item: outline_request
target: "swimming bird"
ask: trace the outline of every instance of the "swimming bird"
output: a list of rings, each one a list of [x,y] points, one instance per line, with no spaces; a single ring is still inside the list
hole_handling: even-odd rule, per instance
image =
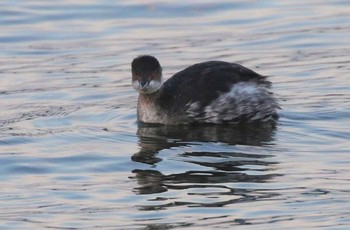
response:
[[[261,122],[274,121],[278,118],[277,111],[280,108],[276,98],[270,91],[271,82],[268,81],[266,76],[263,76],[241,65],[233,63],[221,61],[208,61],[192,65],[177,73],[162,84],[162,68],[159,62],[154,56],[148,55],[142,55],[135,58],[131,63],[132,81],[133,88],[139,92],[137,111],[137,118],[140,123],[153,123],[170,125],[206,123],[221,124],[227,124],[245,122]]]

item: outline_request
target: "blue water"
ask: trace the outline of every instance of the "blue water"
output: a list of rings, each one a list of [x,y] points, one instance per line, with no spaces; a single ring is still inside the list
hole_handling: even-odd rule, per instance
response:
[[[350,80],[350,1],[214,1],[103,1],[35,1],[0,1],[0,229],[166,229],[179,228],[196,229],[233,228],[248,229],[350,229]],[[153,54],[161,61],[165,78],[194,63],[209,60],[221,60],[239,63],[264,75],[268,75],[282,107],[280,119],[275,127],[256,126],[158,127],[136,125],[136,112],[137,93],[131,87],[130,61],[139,54]]]

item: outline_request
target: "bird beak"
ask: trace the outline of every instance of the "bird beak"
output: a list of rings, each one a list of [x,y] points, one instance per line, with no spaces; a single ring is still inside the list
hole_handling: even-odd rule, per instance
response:
[[[146,81],[142,80],[141,82],[140,80],[140,84],[141,88],[146,87],[144,86],[148,85],[148,81]]]

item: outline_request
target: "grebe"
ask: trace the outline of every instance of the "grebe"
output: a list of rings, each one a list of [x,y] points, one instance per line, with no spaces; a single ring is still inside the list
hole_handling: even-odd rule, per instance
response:
[[[154,123],[170,125],[201,123],[227,124],[232,123],[262,121],[275,121],[278,117],[276,112],[279,108],[277,100],[269,90],[271,83],[267,81],[265,76],[261,76],[253,71],[238,64],[220,61],[211,61],[195,64],[177,73],[162,84],[162,69],[160,64],[155,57],[148,55],[142,55],[135,58],[132,62],[132,85],[139,93],[137,109],[137,117],[139,122],[146,123]]]

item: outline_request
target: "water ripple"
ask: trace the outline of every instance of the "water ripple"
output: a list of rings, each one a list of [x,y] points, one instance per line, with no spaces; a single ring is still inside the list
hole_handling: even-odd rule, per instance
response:
[[[349,55],[349,2],[340,0],[331,1],[313,0],[300,4],[293,1],[165,1],[149,0],[141,2],[136,0],[111,2],[106,0],[80,2],[66,0],[57,2],[31,1],[0,1],[0,75],[0,164],[1,180],[0,203],[0,228],[32,229],[45,228],[71,229],[190,228],[293,229],[348,229],[350,225],[349,212],[349,135],[348,127],[350,114]],[[241,126],[219,126],[169,127],[136,125],[137,94],[130,86],[130,62],[135,56],[145,53],[156,55],[162,64],[165,79],[192,63],[215,59],[240,63],[269,77],[282,107],[280,120],[275,124],[256,124]]]

